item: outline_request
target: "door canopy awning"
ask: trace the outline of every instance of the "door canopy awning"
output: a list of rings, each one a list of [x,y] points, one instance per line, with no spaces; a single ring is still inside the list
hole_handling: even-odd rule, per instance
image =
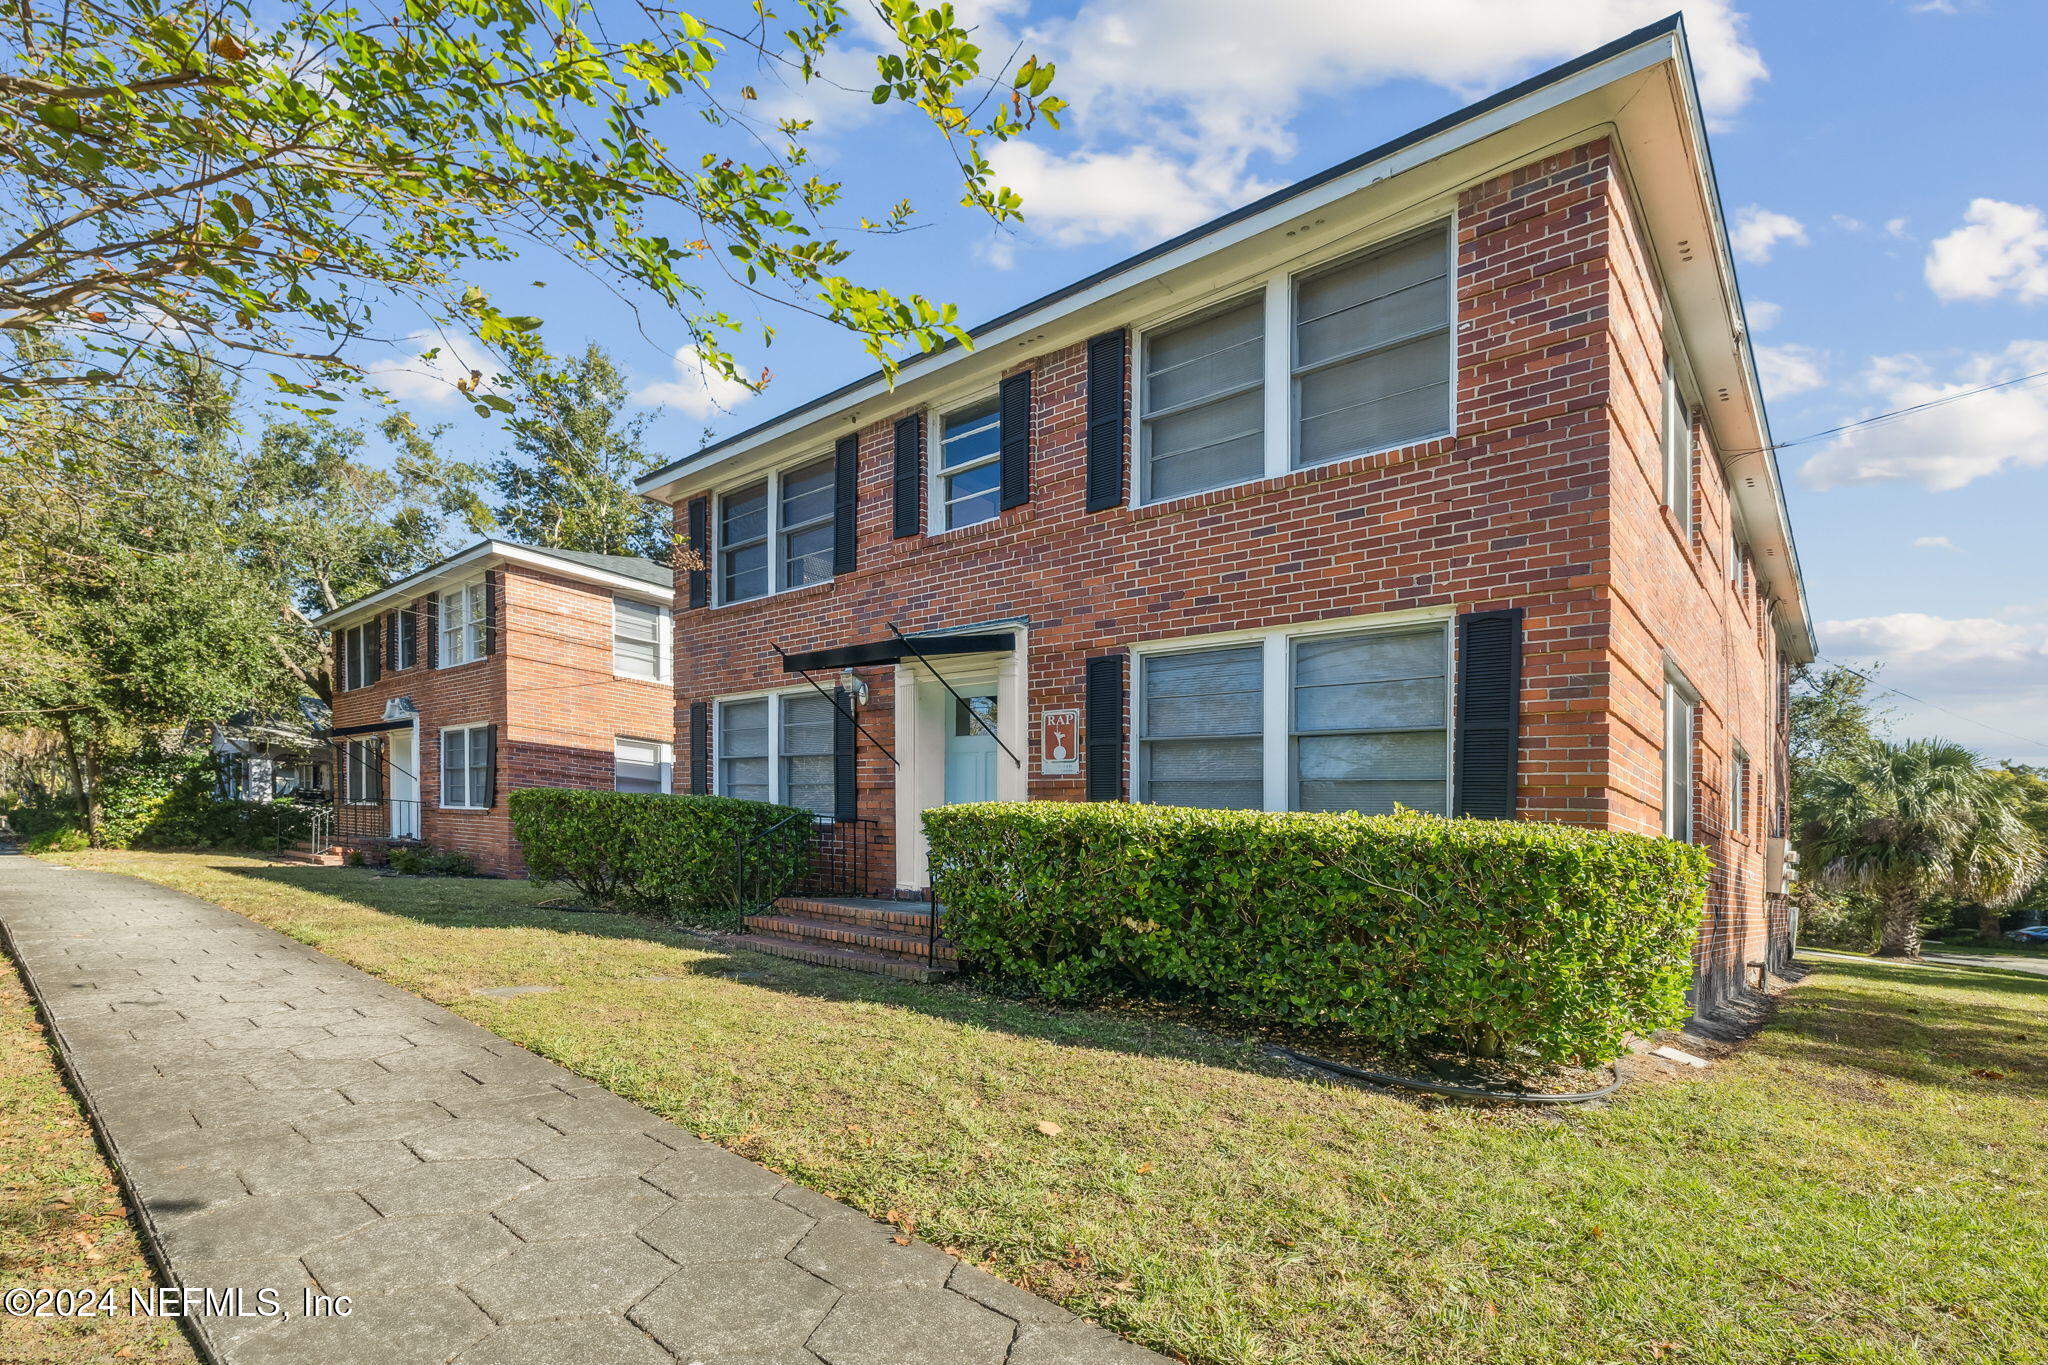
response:
[[[795,673],[897,663],[903,659],[1013,652],[1015,648],[1014,632],[987,633],[914,636],[783,655],[783,671]]]

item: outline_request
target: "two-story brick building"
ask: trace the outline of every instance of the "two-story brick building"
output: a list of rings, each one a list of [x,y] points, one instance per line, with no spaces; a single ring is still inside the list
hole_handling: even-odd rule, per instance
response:
[[[868,829],[873,889],[913,892],[928,881],[918,813],[938,803],[991,798],[1118,799],[1273,809],[1415,810],[1564,821],[1696,840],[1712,848],[1719,870],[1699,945],[1699,996],[1712,1001],[1783,953],[1784,687],[1789,666],[1812,655],[1808,616],[1682,29],[1675,18],[1635,34],[1092,275],[978,328],[972,346],[920,357],[698,451],[642,481],[704,560],[678,610],[677,719],[692,789],[786,800]],[[893,917],[810,921],[797,914],[763,927],[812,947],[903,948]]]
[[[635,557],[538,548],[488,539],[315,621],[334,639],[334,828],[338,844],[373,854],[399,839],[470,854],[485,872],[514,876],[524,865],[509,823],[505,793],[520,786],[558,786],[668,792],[672,765],[672,570]]]

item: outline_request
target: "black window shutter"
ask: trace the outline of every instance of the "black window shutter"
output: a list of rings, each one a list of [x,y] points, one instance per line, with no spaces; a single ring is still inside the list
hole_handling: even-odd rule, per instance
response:
[[[368,741],[365,768],[365,799],[379,801],[383,800],[385,789],[384,773],[386,758],[385,742],[381,737]]]
[[[1000,474],[1000,507],[1007,510],[1029,502],[1032,409],[1031,372],[1025,371],[1003,378],[999,390]]]
[[[710,500],[707,496],[690,499],[686,512],[688,547],[694,554],[699,567],[689,570],[687,576],[687,606],[694,608],[706,607],[709,600],[709,572],[711,557],[709,529]]]
[[[839,687],[834,690],[835,711],[834,728],[834,771],[835,785],[834,818],[840,822],[858,819],[857,734],[851,710],[851,701],[847,688]]]
[[[1124,766],[1125,660],[1121,654],[1088,659],[1085,664],[1084,715],[1085,739],[1085,795],[1089,801],[1122,801]]]
[[[387,671],[396,671],[398,666],[397,659],[398,637],[399,626],[397,612],[387,614],[379,620],[388,620],[388,625],[382,628],[382,639],[383,651],[382,668]]]
[[[380,676],[379,659],[382,649],[381,617],[374,617],[360,629],[364,632],[363,649],[364,686],[376,682]]]
[[[1087,352],[1086,413],[1086,506],[1088,511],[1101,511],[1121,505],[1125,501],[1126,429],[1125,373],[1127,346],[1126,333],[1120,330],[1091,338]]]
[[[833,569],[835,575],[850,574],[857,566],[857,533],[858,435],[847,435],[836,442],[834,470],[835,492]]]
[[[497,726],[492,724],[482,727],[481,734],[484,750],[484,774],[482,800],[477,800],[475,794],[471,794],[472,803],[487,809],[496,805]],[[471,731],[473,744],[479,732]]]
[[[917,535],[923,530],[923,497],[922,422],[919,414],[913,414],[899,420],[893,429],[893,536],[898,538]]]
[[[438,644],[439,636],[438,621],[439,601],[438,594],[433,594],[421,600],[419,607],[422,631],[425,637],[425,658],[428,668],[438,667]]]
[[[689,737],[689,791],[693,794],[707,794],[711,791],[710,776],[710,724],[709,703],[698,701],[690,704],[688,725]]]
[[[1516,812],[1520,713],[1522,609],[1467,613],[1457,619],[1458,668],[1457,685],[1455,815],[1512,820]]]
[[[498,628],[501,594],[501,570],[492,569],[485,573],[485,610],[482,651],[484,656],[496,654],[498,646]]]

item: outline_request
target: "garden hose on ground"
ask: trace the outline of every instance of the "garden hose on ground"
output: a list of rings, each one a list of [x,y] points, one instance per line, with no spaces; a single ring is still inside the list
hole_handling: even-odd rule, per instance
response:
[[[1337,1075],[1381,1085],[1415,1090],[1442,1095],[1491,1101],[1527,1104],[1563,1104],[1582,1103],[1612,1094],[1620,1088],[1622,1081],[1618,1074],[1608,1085],[1588,1092],[1561,1094],[1487,1090],[1364,1070],[1339,1062],[1275,1046],[1270,1048],[1271,1052],[1312,1068]]]

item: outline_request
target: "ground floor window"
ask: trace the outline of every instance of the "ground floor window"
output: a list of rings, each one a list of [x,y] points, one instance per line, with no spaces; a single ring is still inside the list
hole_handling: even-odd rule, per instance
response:
[[[672,789],[672,746],[657,741],[620,737],[615,740],[615,790],[623,792],[654,793],[669,793]]]
[[[382,740],[373,738],[347,741],[343,753],[345,790],[343,799],[352,804],[372,803],[383,799]]]
[[[835,810],[835,708],[829,699],[815,692],[781,694],[719,702],[717,709],[716,788],[718,794],[744,799],[775,802],[801,807],[829,817]]]
[[[495,726],[476,725],[441,730],[440,755],[440,803],[443,808],[489,809],[494,803]]]
[[[1664,698],[1663,789],[1663,831],[1666,837],[1683,842],[1692,842],[1694,827],[1694,753],[1698,696],[1682,677],[1672,673],[1666,680]]]
[[[1147,649],[1138,655],[1138,798],[1148,802],[1216,808],[1389,812],[1397,806],[1441,815],[1449,809],[1449,734],[1450,634],[1446,623],[1279,632],[1202,647]]]

